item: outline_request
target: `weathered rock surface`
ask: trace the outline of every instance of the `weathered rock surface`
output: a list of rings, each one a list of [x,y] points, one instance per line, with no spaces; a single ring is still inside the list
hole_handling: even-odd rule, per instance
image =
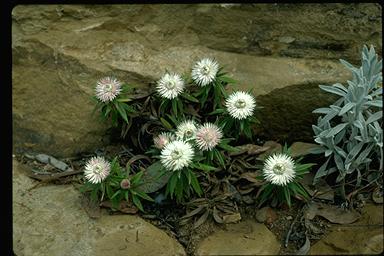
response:
[[[108,136],[104,136],[107,126],[90,115],[94,105],[90,100],[96,80],[105,75],[113,75],[123,81],[143,87],[158,79],[166,69],[178,72],[188,72],[195,61],[206,56],[216,58],[239,83],[238,88],[252,88],[259,105],[264,107],[258,114],[262,124],[257,131],[260,135],[273,139],[288,140],[292,138],[305,141],[312,137],[310,126],[316,117],[310,112],[315,108],[328,104],[333,101],[328,94],[320,92],[317,84],[343,82],[351,75],[336,61],[341,58],[354,62],[359,61],[362,43],[373,44],[379,52],[381,48],[381,6],[376,4],[243,4],[239,5],[196,4],[192,5],[96,5],[88,6],[74,5],[16,6],[12,12],[13,90],[14,149],[18,151],[32,150],[59,156],[73,155],[78,152],[92,150],[108,141]]]
[[[237,255],[278,255],[280,248],[280,244],[272,232],[268,230],[264,224],[261,224],[254,221],[247,220],[236,224],[229,224],[226,226],[226,230],[221,230],[217,231],[203,240],[198,246],[196,253],[196,255]]]
[[[383,236],[384,232],[383,225],[383,205],[366,205],[363,210],[362,218],[353,224],[347,225],[338,225],[333,227],[331,232],[325,237],[311,247],[310,254],[313,255],[339,255],[343,254],[358,255],[366,254],[370,255],[383,253]]]
[[[104,214],[98,219],[90,219],[81,206],[78,191],[71,185],[49,185],[28,191],[36,182],[25,176],[22,171],[23,166],[14,160],[13,165],[13,250],[17,256],[69,255],[83,256],[92,255],[185,255],[183,247],[174,239],[170,237],[164,232],[135,215],[110,215]]]

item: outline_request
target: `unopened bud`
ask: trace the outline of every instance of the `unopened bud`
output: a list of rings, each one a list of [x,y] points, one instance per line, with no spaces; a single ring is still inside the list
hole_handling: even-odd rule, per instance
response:
[[[129,189],[131,185],[130,180],[128,179],[123,179],[120,184],[120,187],[123,189]]]

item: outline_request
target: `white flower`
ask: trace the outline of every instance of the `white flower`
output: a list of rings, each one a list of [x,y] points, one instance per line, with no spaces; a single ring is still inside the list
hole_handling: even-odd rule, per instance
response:
[[[173,73],[166,73],[157,83],[157,90],[160,95],[165,98],[170,99],[176,98],[184,89],[184,82],[180,76],[180,75]]]
[[[107,161],[102,157],[92,157],[86,164],[84,173],[85,177],[90,183],[94,183],[95,184],[100,183],[109,175],[111,166],[109,162]]]
[[[164,167],[169,170],[176,171],[188,166],[191,162],[194,155],[194,152],[192,146],[188,143],[181,140],[176,140],[174,141],[169,143],[165,146],[161,152],[160,160]]]
[[[195,137],[197,128],[193,120],[186,120],[178,125],[176,133],[177,138],[181,139],[186,140],[194,139]]]
[[[116,96],[120,94],[122,90],[121,85],[121,84],[117,79],[110,77],[106,77],[101,79],[97,82],[96,89],[96,96],[100,101],[104,102],[108,102],[113,100]]]
[[[218,145],[223,135],[222,132],[219,127],[214,124],[210,123],[205,123],[204,125],[200,126],[196,133],[196,140],[195,138],[196,143],[200,150],[211,150],[217,145]]]
[[[165,146],[170,142],[174,140],[175,140],[175,136],[171,133],[167,132],[164,132],[160,134],[153,139],[154,140],[154,144],[156,148],[161,149]]]
[[[273,184],[283,186],[291,182],[295,178],[294,161],[291,157],[285,154],[278,153],[271,156],[266,159],[264,164],[263,173],[264,176],[267,181]]]
[[[253,115],[254,107],[255,109],[256,104],[255,100],[253,96],[246,92],[240,91],[238,91],[231,94],[226,101],[225,104],[229,113],[233,118],[238,119],[244,119],[248,117]]]
[[[215,80],[219,67],[218,63],[214,60],[209,58],[204,58],[196,63],[193,68],[192,71],[192,77],[195,82],[200,86],[205,86],[209,84]]]

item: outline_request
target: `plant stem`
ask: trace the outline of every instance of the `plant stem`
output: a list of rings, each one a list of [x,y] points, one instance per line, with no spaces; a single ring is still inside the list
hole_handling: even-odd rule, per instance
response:
[[[379,172],[382,172],[383,170],[383,149],[384,148],[380,147],[380,161]]]
[[[342,180],[342,183],[340,188],[341,196],[344,201],[346,200],[345,189],[345,176]]]

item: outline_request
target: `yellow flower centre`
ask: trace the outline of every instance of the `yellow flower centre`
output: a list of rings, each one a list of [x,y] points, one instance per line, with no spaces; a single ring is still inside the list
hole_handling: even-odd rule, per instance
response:
[[[202,69],[202,73],[205,75],[208,75],[210,71],[210,70],[208,66],[204,66]]]
[[[246,106],[246,102],[244,100],[240,99],[241,100],[236,101],[235,106],[238,108],[244,108]]]
[[[278,163],[278,164],[275,165],[273,169],[273,172],[278,175],[282,175],[284,173],[285,169],[283,165]]]
[[[173,152],[172,150],[171,156],[173,160],[179,160],[177,159],[181,158],[182,155],[181,152],[177,151],[179,150],[174,150]]]
[[[188,138],[192,136],[193,134],[194,133],[190,130],[188,130],[185,132],[185,136]]]
[[[173,81],[169,81],[166,85],[167,89],[171,89],[170,90],[174,89],[176,85],[175,81],[171,80]]]

